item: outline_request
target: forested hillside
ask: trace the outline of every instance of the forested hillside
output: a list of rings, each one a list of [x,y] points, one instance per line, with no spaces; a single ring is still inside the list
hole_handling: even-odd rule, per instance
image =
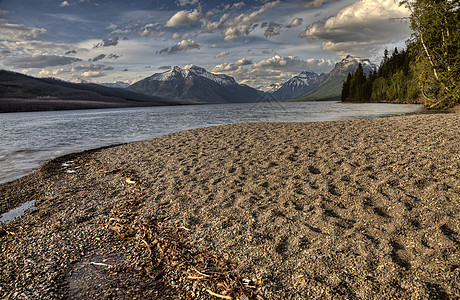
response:
[[[410,10],[411,14],[409,19],[413,33],[411,39],[407,41],[407,49],[400,52],[396,49],[389,58],[387,50],[378,71],[365,77],[361,67],[354,73],[349,75],[343,85],[342,94],[342,101],[402,102],[407,103],[418,102],[423,103],[429,108],[448,108],[460,104],[460,29],[459,25],[460,5],[460,0],[406,0],[399,2]]]

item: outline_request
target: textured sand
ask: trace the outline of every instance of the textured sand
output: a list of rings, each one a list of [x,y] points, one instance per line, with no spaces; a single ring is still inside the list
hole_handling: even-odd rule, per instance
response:
[[[0,295],[4,298],[35,298],[87,297],[97,295],[102,298],[129,298],[133,295],[164,298],[186,297],[216,299],[206,288],[223,295],[269,299],[303,298],[366,299],[398,298],[403,299],[456,299],[460,294],[460,114],[425,115],[339,122],[242,124],[204,128],[171,134],[155,139],[72,155],[52,161],[30,176],[0,186],[0,213],[22,202],[37,198],[37,209],[8,225],[0,225],[1,263]],[[207,253],[232,264],[234,276],[249,281],[250,288],[232,289],[201,279],[187,279],[187,276],[198,277],[196,271],[207,274],[204,261],[199,270],[183,261],[164,258],[163,241],[161,228],[173,228],[178,239],[186,243],[190,253]],[[99,275],[84,268],[91,260],[124,267],[123,271]],[[162,276],[152,276],[144,260],[153,256],[168,262],[163,265],[149,263],[153,270],[163,269]],[[146,220],[161,219],[161,226],[155,227]],[[79,281],[92,279],[85,291]],[[67,160],[72,160],[69,168],[60,165]]]

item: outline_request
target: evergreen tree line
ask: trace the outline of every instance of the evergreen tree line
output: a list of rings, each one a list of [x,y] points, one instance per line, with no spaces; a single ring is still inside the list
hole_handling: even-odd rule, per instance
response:
[[[388,50],[385,50],[383,59],[378,70],[371,71],[366,77],[361,63],[355,73],[348,74],[347,80],[343,83],[341,101],[365,102],[395,102],[414,103],[418,101],[419,97],[419,88],[410,66],[411,59],[407,50],[399,52],[396,47],[391,56],[388,56]]]
[[[407,41],[408,49],[401,52],[394,51],[390,58],[386,51],[379,70],[368,75],[364,74],[361,67],[354,73],[349,75],[343,86],[342,101],[371,101],[394,102],[418,102],[423,103],[429,108],[447,108],[460,104],[460,0],[400,0],[398,4],[406,6],[411,14],[401,22],[408,21],[413,32],[411,38]]]

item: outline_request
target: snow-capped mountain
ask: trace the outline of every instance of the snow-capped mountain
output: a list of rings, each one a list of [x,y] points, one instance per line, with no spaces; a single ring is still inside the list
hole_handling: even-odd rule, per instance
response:
[[[201,67],[191,65],[183,68],[177,66],[169,70],[162,73],[157,73],[133,84],[127,89],[149,95],[162,96],[160,97],[170,98],[190,103],[221,103],[244,102],[250,102],[257,101],[260,96],[258,91],[246,85],[240,85],[235,81],[233,77],[221,74],[214,74]]]
[[[301,99],[301,98],[314,100],[325,99],[340,99],[341,91],[343,83],[347,78],[348,74],[356,71],[360,62],[363,67],[364,72],[367,76],[372,71],[377,69],[376,65],[372,64],[368,59],[356,58],[348,55],[346,58],[336,64],[334,68],[330,73],[318,75],[314,73],[307,72],[303,72],[299,75],[294,77],[282,85],[281,88],[274,92],[273,95],[278,99]]]
[[[98,83],[98,85],[101,85],[106,87],[119,88],[126,88],[130,86],[131,85],[127,83],[122,81],[116,81],[118,82],[110,83]]]
[[[298,75],[294,77],[286,82],[279,88],[274,92],[273,91],[273,96],[277,99],[282,100],[289,99],[293,99],[304,95],[316,87],[315,82],[318,79],[319,75],[313,72],[303,71]]]

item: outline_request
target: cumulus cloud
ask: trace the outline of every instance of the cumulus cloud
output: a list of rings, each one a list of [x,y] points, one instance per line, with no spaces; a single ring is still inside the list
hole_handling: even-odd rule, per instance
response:
[[[223,29],[224,39],[226,41],[232,41],[245,34],[248,35],[254,27],[254,23],[258,20],[259,16],[266,11],[277,6],[280,2],[279,0],[275,1],[269,2],[265,4],[258,10],[250,14],[242,14],[234,18],[229,20],[222,25]]]
[[[46,69],[42,69],[38,74],[38,76],[43,77],[57,76],[65,74],[74,74],[79,76],[88,77],[99,77],[105,75],[104,71],[109,71],[115,69],[112,67],[99,64],[88,64],[84,65],[80,65],[70,68],[63,68],[50,70]]]
[[[213,68],[212,72],[217,73],[226,73],[238,70],[240,67],[233,63],[225,63],[217,65]]]
[[[196,42],[192,40],[182,40],[182,41],[178,43],[170,48],[166,48],[161,50],[159,53],[160,54],[166,53],[171,54],[175,54],[177,53],[200,48],[200,45]]]
[[[247,71],[241,67],[244,67],[242,66],[250,65],[252,64],[252,60],[245,58],[241,58],[243,59],[240,59],[234,63],[225,63],[215,66],[212,72],[219,73],[232,73],[230,74],[235,75],[234,73],[236,72],[241,75],[243,73]]]
[[[174,27],[184,25],[189,25],[198,22],[203,16],[201,12],[196,9],[192,11],[187,11],[183,10],[176,13],[167,21],[165,26],[168,27]]]
[[[265,33],[264,31],[264,36],[267,38],[278,35],[280,34],[281,26],[282,25],[274,22],[264,22],[263,24],[262,22],[261,28],[266,28]]]
[[[70,6],[70,3],[68,1],[64,1],[60,3],[60,7]]]
[[[7,21],[3,19],[0,19],[0,40],[17,41],[29,40],[33,40],[46,33],[46,29],[42,28],[32,28],[24,26],[25,25],[7,23]]]
[[[243,58],[235,62],[235,65],[239,66],[243,66],[250,65],[253,63],[252,59]]]
[[[306,7],[310,7],[312,6],[317,7],[317,8],[322,6],[324,3],[329,2],[336,1],[340,1],[338,0],[302,0],[302,5]]]
[[[295,73],[299,73],[303,71],[308,70],[316,72],[321,72],[326,70],[330,70],[335,64],[330,60],[322,59],[306,59],[306,60],[296,57],[292,56],[288,56],[284,57],[282,56],[276,55],[266,60],[263,60],[257,63],[253,64],[253,69],[262,69],[267,70],[288,72]]]
[[[300,25],[302,24],[303,20],[302,18],[298,18],[298,17],[294,19],[293,20],[290,24],[285,27],[290,28],[301,26]]]
[[[209,45],[209,48],[216,48],[219,46],[216,44],[213,44]]]
[[[37,55],[33,56],[24,56],[12,58],[4,62],[4,65],[9,66],[15,68],[43,68],[71,64],[75,62],[81,61],[81,59],[70,57],[55,55]]]
[[[232,9],[239,9],[246,5],[244,2],[237,2],[239,3],[235,3],[232,5]]]
[[[262,50],[262,53],[265,54],[271,54],[275,51],[272,49],[270,50]]]
[[[393,1],[360,0],[344,8],[336,15],[324,21],[314,23],[300,36],[315,41],[322,41],[322,48],[335,53],[341,56],[345,56],[349,54],[357,56],[369,56],[369,52],[379,48],[388,43],[394,43],[407,38],[410,34],[409,26],[405,24],[390,22],[390,18],[406,17],[409,13],[406,8],[397,4]]]
[[[172,35],[172,39],[179,40],[183,40],[189,37],[191,35],[188,33],[183,34],[175,33]]]
[[[119,37],[117,36],[116,36],[112,38],[114,39],[103,39],[103,41],[93,46],[95,47],[92,48],[99,48],[104,47],[115,46],[117,45],[119,41]]]
[[[201,20],[202,24],[201,28],[202,32],[210,33],[214,30],[220,27],[223,22],[231,15],[228,14],[223,14],[220,19],[216,21],[212,21],[205,19]]]
[[[223,51],[219,53],[215,56],[215,58],[219,58],[230,54],[230,52],[224,51]]]

